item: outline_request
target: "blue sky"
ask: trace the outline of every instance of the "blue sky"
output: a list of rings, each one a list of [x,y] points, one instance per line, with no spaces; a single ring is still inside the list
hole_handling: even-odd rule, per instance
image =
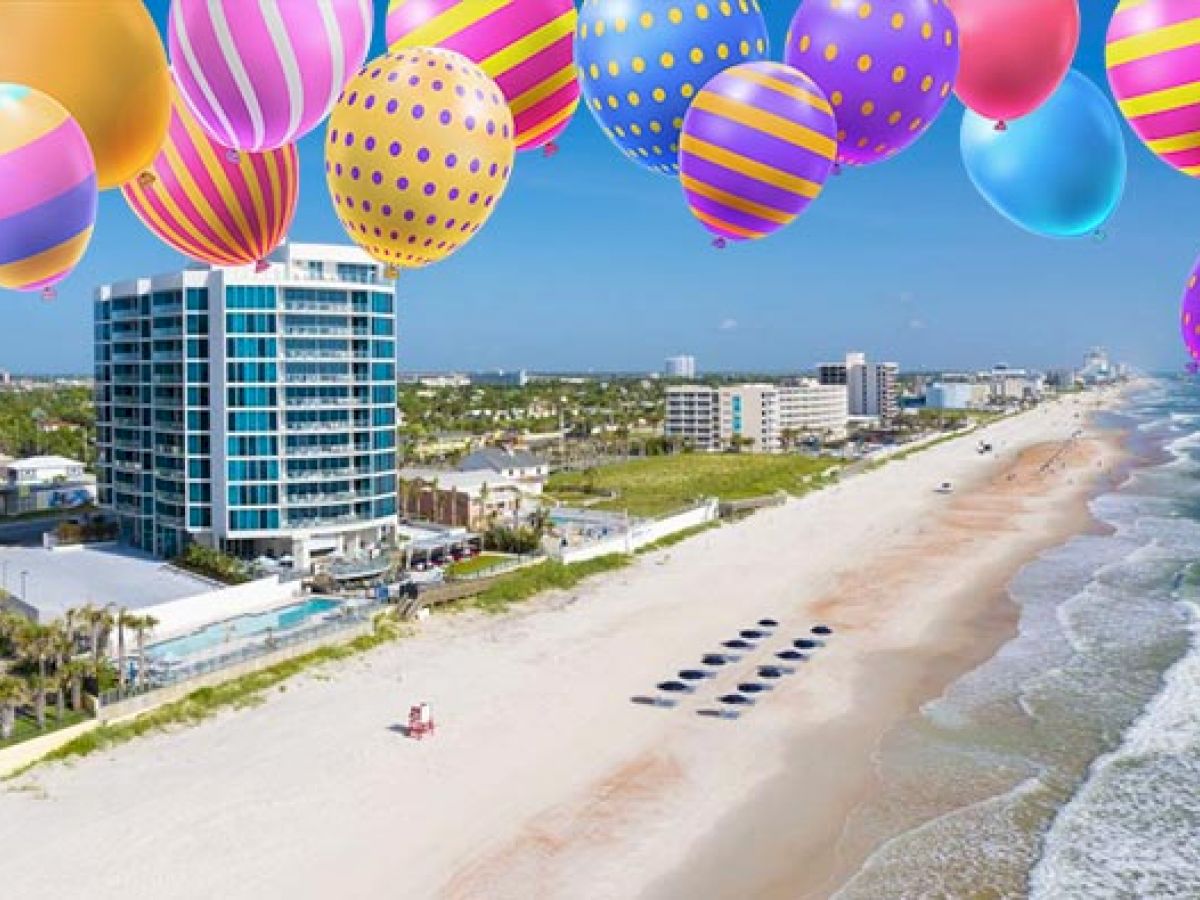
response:
[[[668,353],[693,352],[704,370],[794,371],[854,348],[899,361],[904,368],[957,368],[997,362],[1046,366],[1073,363],[1090,344],[1107,344],[1116,356],[1146,367],[1178,368],[1183,362],[1176,326],[1178,298],[1200,246],[1200,185],[1155,160],[1126,127],[1131,170],[1124,203],[1107,228],[1107,240],[1053,241],[1027,235],[992,211],[970,186],[957,150],[962,108],[955,99],[924,139],[893,161],[833,178],[825,193],[793,227],[766,241],[716,252],[688,212],[677,183],[638,168],[617,154],[582,107],[553,160],[524,154],[498,212],[473,243],[444,263],[402,277],[400,367],[418,369],[653,370]],[[179,268],[180,258],[145,231],[116,192],[103,195],[97,232],[88,256],[54,302],[1,291],[0,368],[34,372],[81,371],[91,366],[91,292],[96,283]],[[340,241],[345,239],[332,211],[323,176],[322,129],[302,142],[303,186],[293,240]],[[1084,0],[1084,31],[1076,66],[1108,91],[1103,68],[1104,32],[1116,0]],[[777,59],[794,3],[766,0]],[[377,0],[377,50],[382,49],[384,0]],[[167,0],[148,0],[158,21],[165,19]]]

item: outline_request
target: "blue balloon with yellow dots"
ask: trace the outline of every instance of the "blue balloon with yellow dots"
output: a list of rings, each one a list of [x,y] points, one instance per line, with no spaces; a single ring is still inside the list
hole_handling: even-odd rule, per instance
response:
[[[696,93],[714,76],[736,64],[766,59],[768,51],[768,30],[758,0],[584,0],[579,17],[576,53],[586,103],[605,133],[627,157],[652,171],[671,176],[678,174],[679,143],[685,115]]]

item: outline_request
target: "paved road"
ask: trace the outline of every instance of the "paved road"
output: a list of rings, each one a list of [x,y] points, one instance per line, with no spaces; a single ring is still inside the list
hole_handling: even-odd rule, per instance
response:
[[[77,516],[78,512],[65,511],[52,517],[19,521],[0,525],[0,545],[16,545],[20,546],[35,545],[40,546],[42,541],[42,535],[46,532],[53,529],[59,521]]]

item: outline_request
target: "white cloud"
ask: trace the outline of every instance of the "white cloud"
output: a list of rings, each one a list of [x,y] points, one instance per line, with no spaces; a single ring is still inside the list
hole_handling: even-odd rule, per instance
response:
[[[722,331],[731,331],[736,330],[739,326],[738,320],[731,318],[726,318],[720,322],[718,329]]]
[[[925,322],[917,317],[908,321],[908,328],[911,330],[922,330],[927,327]]]

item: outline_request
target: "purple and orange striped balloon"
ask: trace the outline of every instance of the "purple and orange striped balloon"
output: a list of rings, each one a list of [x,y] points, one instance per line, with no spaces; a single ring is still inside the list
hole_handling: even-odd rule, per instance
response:
[[[776,62],[751,62],[732,67],[717,75],[697,94],[684,120],[680,151],[681,180],[691,212],[720,240],[743,241],[764,238],[793,222],[820,193],[837,157],[836,123],[830,103],[815,82],[800,71]]]
[[[92,152],[81,127],[57,101],[38,91],[14,84],[0,84],[0,287],[24,291],[47,290],[67,276],[86,252],[94,227],[98,203],[97,171]]]
[[[242,153],[234,163],[225,150],[207,136],[185,105],[175,97],[167,140],[148,172],[153,177],[132,182],[121,189],[128,203],[145,225],[165,243],[192,259],[215,265],[237,266],[261,261],[283,241],[295,215],[299,186],[299,162],[294,145],[262,153]]]
[[[578,17],[572,0],[390,0],[387,23],[388,45],[404,47],[433,46],[458,52],[480,66],[502,89],[515,118],[517,150],[531,150],[547,146],[565,130],[578,106],[581,92],[574,63],[574,33]]]
[[[370,0],[173,0],[168,31],[170,51],[177,87],[207,133],[223,147],[256,153],[292,144],[326,119],[346,83],[357,73],[365,61],[373,29],[373,8]]]
[[[1181,308],[1181,333],[1184,343],[1189,355],[1193,361],[1200,362],[1200,260],[1198,260],[1189,278]]]
[[[1200,177],[1200,60],[1200,5],[1193,0],[1122,0],[1111,21],[1107,36],[1106,59],[1109,81],[1122,113],[1149,149],[1174,168],[1188,175]]]

